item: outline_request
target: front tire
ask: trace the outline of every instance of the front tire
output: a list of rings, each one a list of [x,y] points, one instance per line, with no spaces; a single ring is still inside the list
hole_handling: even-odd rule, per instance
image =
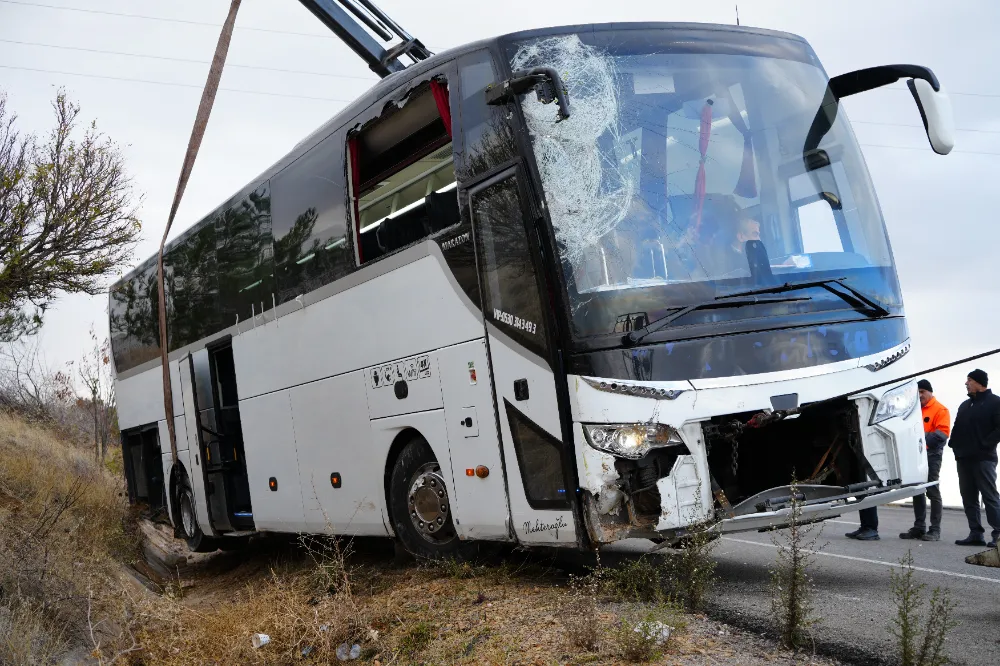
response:
[[[201,553],[212,552],[218,549],[216,541],[212,538],[205,535],[198,524],[195,512],[195,503],[192,491],[189,487],[183,486],[180,491],[178,501],[180,515],[181,529],[185,536],[186,543],[190,551]]]
[[[406,550],[416,557],[430,559],[463,559],[473,553],[473,547],[459,539],[454,526],[448,489],[440,467],[428,443],[421,437],[417,436],[404,447],[397,459],[391,475],[389,497],[394,529],[398,538]]]

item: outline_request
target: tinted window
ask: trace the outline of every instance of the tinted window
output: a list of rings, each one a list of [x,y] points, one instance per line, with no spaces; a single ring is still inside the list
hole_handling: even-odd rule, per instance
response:
[[[158,299],[156,262],[153,259],[138,269],[134,277],[122,283],[111,295],[111,325],[114,357],[117,371],[122,372],[153,359],[159,357]]]
[[[509,402],[504,401],[517,457],[526,498],[530,507],[538,509],[567,507],[566,487],[562,464],[561,442],[552,437],[512,406]]]
[[[528,241],[516,179],[513,175],[471,196],[473,221],[483,272],[482,281],[486,298],[486,317],[503,331],[529,348],[541,352],[545,349],[544,311],[541,303],[531,251]]]
[[[231,204],[215,217],[214,226],[217,241],[216,252],[220,300],[220,319],[214,330],[220,330],[236,323],[237,319],[241,322],[272,308],[274,303],[274,273],[273,262],[271,200],[269,186],[265,184]]]
[[[273,191],[273,213],[274,261],[277,285],[278,303],[294,300],[296,296],[318,288],[350,272],[354,264],[347,232],[345,173],[343,134],[337,133],[327,138],[273,178],[271,184]]]
[[[165,279],[168,298],[168,337],[170,351],[189,344],[217,331],[220,327],[218,300],[218,287],[216,267],[216,230],[209,224],[195,229],[179,239],[165,254]],[[156,273],[154,264],[154,292]]]
[[[488,106],[485,101],[485,89],[498,80],[490,54],[484,51],[466,56],[459,60],[461,93],[461,146],[456,148],[456,164],[458,179],[464,181],[512,159],[517,154],[514,135],[506,118],[506,108],[502,106]]]

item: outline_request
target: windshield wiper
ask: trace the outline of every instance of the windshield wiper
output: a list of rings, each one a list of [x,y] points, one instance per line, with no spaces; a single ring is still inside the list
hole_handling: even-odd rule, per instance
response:
[[[844,300],[856,310],[873,319],[887,316],[891,314],[886,307],[845,283],[846,277],[819,280],[794,282],[787,282],[778,286],[733,293],[719,298],[737,298],[755,295],[784,293],[791,291],[816,287],[820,287]],[[850,293],[844,293],[832,287],[833,283]]]
[[[719,309],[741,307],[750,305],[808,301],[812,299],[808,297],[759,298],[753,295],[749,298],[738,298],[744,294],[717,297],[713,300],[701,302],[682,307],[670,314],[651,322],[644,327],[630,332],[623,339],[623,345],[634,345],[640,343],[645,337],[654,332],[668,326],[676,320],[696,310]]]

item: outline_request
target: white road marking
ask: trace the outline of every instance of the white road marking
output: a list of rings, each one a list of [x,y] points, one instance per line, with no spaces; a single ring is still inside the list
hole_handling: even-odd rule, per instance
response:
[[[814,555],[830,557],[891,567],[899,567],[898,563],[826,552],[804,549],[804,552]],[[912,566],[913,570],[967,579],[1000,584],[1000,579],[922,567]],[[774,544],[728,537],[721,537],[722,539],[738,543],[774,548],[779,548]]]
[[[860,522],[845,521],[841,520],[829,519],[823,522],[844,524],[849,525],[856,526],[860,526]]]

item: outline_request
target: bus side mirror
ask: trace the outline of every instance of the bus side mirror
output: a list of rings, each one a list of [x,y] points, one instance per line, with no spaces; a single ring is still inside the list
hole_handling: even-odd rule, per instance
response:
[[[558,72],[553,67],[536,67],[529,70],[521,70],[514,72],[511,78],[498,84],[494,84],[488,87],[485,92],[487,105],[498,105],[513,101],[516,97],[526,93],[530,90],[535,90],[538,100],[544,104],[550,104],[553,100],[557,102],[558,109],[556,123],[569,118],[570,110],[565,87]]]
[[[937,154],[946,155],[954,148],[954,125],[952,109],[950,98],[941,90],[936,90],[927,80],[914,78],[907,81],[907,85],[920,111],[926,133],[932,148]]]
[[[838,102],[842,98],[894,83],[902,78],[907,78],[907,85],[915,100],[922,117],[925,130],[932,148],[937,153],[943,155],[948,154],[954,146],[954,124],[950,100],[943,91],[937,78],[929,68],[917,65],[899,64],[880,66],[858,70],[833,77],[829,82],[828,97],[832,96],[833,100],[825,100],[810,131],[811,142],[808,138],[805,153],[819,146],[819,140],[833,122],[833,118],[823,119],[824,110],[830,101]],[[815,128],[819,131],[818,136],[812,136]],[[831,109],[835,116],[836,105]]]

